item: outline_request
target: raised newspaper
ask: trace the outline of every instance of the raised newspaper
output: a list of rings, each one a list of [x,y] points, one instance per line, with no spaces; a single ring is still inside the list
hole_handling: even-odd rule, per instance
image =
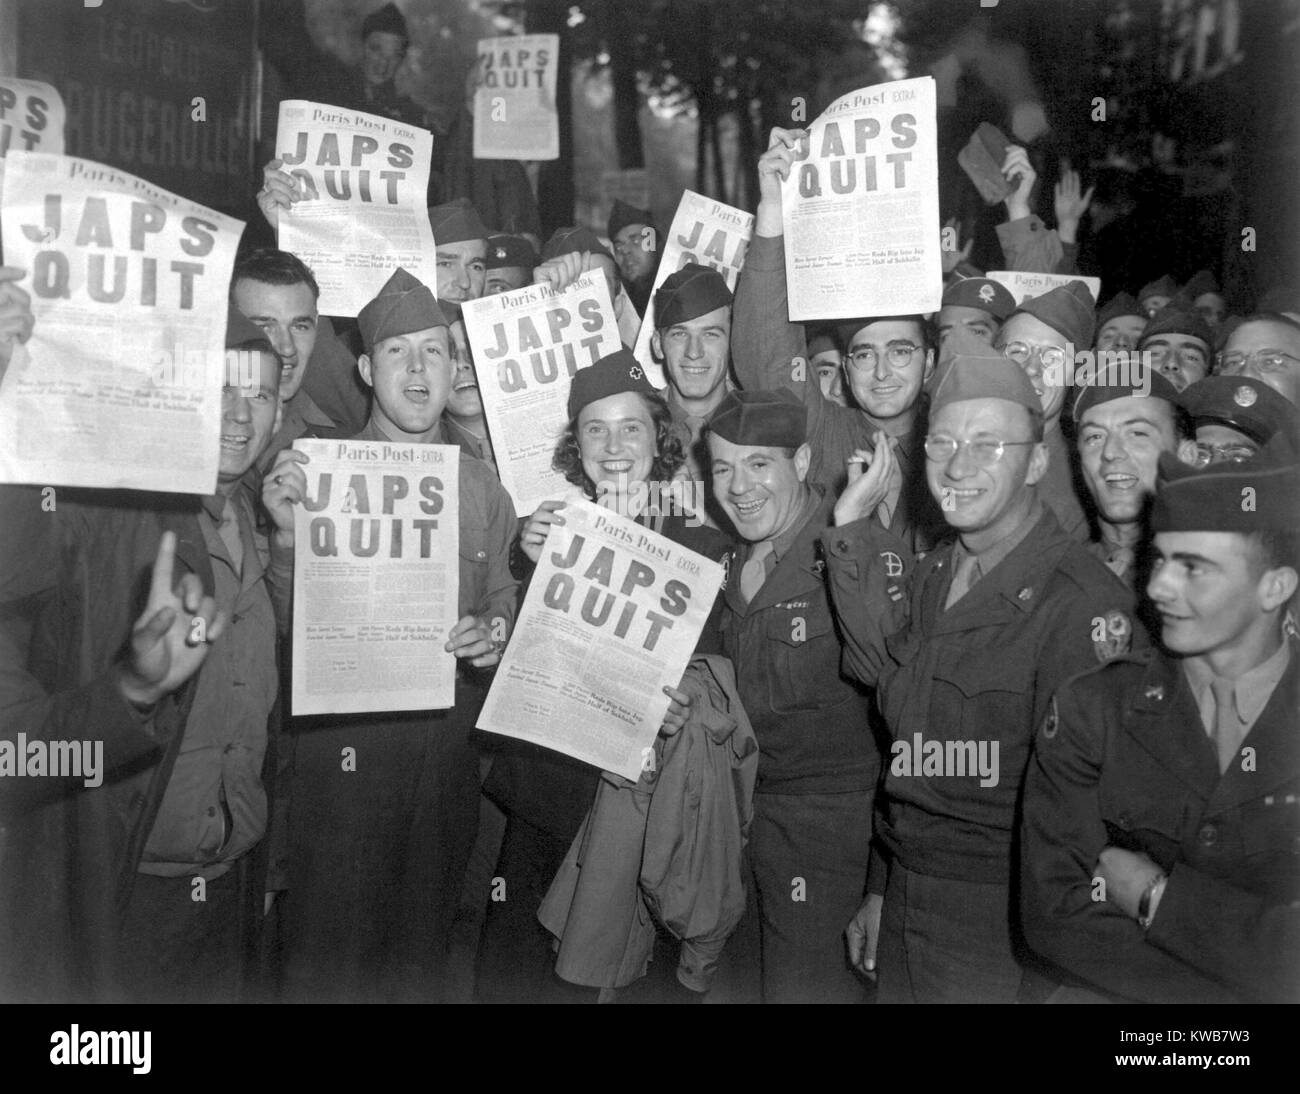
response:
[[[570,500],[561,511],[566,523],[551,528],[510,640],[479,719],[477,728],[536,743],[633,780],[638,778],[670,704],[663,687],[678,687],[722,581],[723,567],[609,510],[584,500]]]
[[[569,487],[562,476],[551,467],[555,446],[568,420],[567,401],[574,373],[622,347],[606,280],[599,272],[588,272],[560,293],[543,284],[465,302],[462,310],[478,376],[479,390],[501,481],[512,498],[517,513],[532,513],[542,501],[561,496]]]
[[[398,266],[404,268],[436,292],[435,244],[428,214],[428,189],[433,140],[431,132],[378,116],[307,101],[287,100],[280,104],[275,150],[303,198],[279,215],[278,246],[300,257],[313,271],[321,290],[317,308],[322,314],[355,316],[377,293]]]
[[[666,239],[662,241],[661,254],[651,296],[638,335],[634,351],[652,383],[661,388],[668,383],[661,366],[654,361],[650,343],[655,327],[654,294],[668,277],[691,262],[714,268],[724,277],[729,287],[734,291],[753,229],[754,215],[686,189],[681,198]]]
[[[1055,274],[1023,271],[990,271],[985,275],[990,279],[1004,285],[1013,296],[1017,305],[1025,301],[1076,280],[1083,282],[1091,293],[1095,302],[1100,299],[1101,283],[1099,278],[1076,275]]]
[[[445,445],[299,439],[293,446],[306,454],[307,495],[295,512],[295,549],[292,690],[294,714],[312,714],[439,709],[455,705],[455,657],[443,648],[458,617],[459,569],[458,510],[459,448]]]
[[[478,62],[474,100],[473,156],[477,159],[506,159],[532,161],[554,160],[559,157],[559,129],[556,93],[559,55],[559,35],[552,34],[482,38],[477,42]]]
[[[215,492],[218,471],[228,287],[242,222],[171,193],[126,172],[80,158],[10,150],[0,210],[6,262],[29,271],[21,285],[30,293],[36,328],[26,345],[18,345],[0,387],[0,481],[206,494]]]
[[[940,306],[942,290],[938,193],[935,86],[930,76],[867,87],[840,97],[813,123],[799,144],[792,170],[783,186],[784,243],[791,321],[934,312]]]
[[[64,134],[66,110],[59,92],[49,84],[39,81],[0,77],[0,186],[3,180],[5,156],[11,151],[33,151],[61,154],[65,151]]]

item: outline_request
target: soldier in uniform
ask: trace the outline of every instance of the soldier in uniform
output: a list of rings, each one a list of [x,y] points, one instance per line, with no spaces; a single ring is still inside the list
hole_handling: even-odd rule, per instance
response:
[[[955,281],[945,289],[935,321],[940,348],[956,326],[964,327],[991,345],[1000,328],[1015,310],[1015,300],[1005,286],[984,276]]]
[[[436,298],[458,304],[484,296],[489,233],[473,204],[465,197],[428,209],[436,247],[437,279]]]
[[[1153,318],[1155,314],[1168,305],[1178,292],[1178,286],[1171,276],[1166,274],[1143,286],[1139,291],[1137,298],[1139,306],[1148,319]]]
[[[1138,350],[1146,356],[1154,367],[1179,391],[1205,377],[1211,368],[1214,334],[1199,313],[1190,309],[1185,310],[1172,305],[1163,309],[1153,317],[1145,328],[1138,344]]]
[[[1083,480],[1096,508],[1099,536],[1088,543],[1088,549],[1131,589],[1136,589],[1140,548],[1144,545],[1147,504],[1154,491],[1159,457],[1163,452],[1178,452],[1189,462],[1193,460],[1192,444],[1184,437],[1186,418],[1179,408],[1177,391],[1164,376],[1147,367],[1129,368],[1113,365],[1099,373],[1093,382],[1080,390],[1074,409],[1075,433]]]
[[[362,24],[363,60],[347,105],[359,111],[383,116],[419,128],[430,128],[426,111],[411,99],[398,93],[394,79],[405,58],[409,43],[408,27],[399,9],[391,2],[367,16]]]
[[[1146,591],[1162,621],[1161,647],[1122,657],[1064,684],[1042,723],[1025,794],[1021,873],[1024,930],[1029,943],[1058,966],[1066,999],[1085,993],[1133,1002],[1300,1001],[1300,734],[1300,659],[1282,624],[1297,587],[1300,471],[1261,460],[1192,469],[1166,456],[1152,519],[1156,563]]]
[[[520,235],[498,234],[489,237],[486,261],[486,277],[484,295],[493,295],[522,288],[532,283],[534,270],[538,261],[537,252],[530,240]]]
[[[928,482],[959,538],[915,563],[906,542],[867,518],[886,492],[888,455],[875,455],[835,505],[835,527],[824,534],[835,610],[846,644],[845,668],[876,692],[892,740],[875,816],[876,843],[866,900],[848,928],[851,957],[867,973],[879,968],[878,1002],[1015,1001],[1023,975],[1012,913],[1013,843],[1020,790],[1033,736],[1059,683],[1083,668],[1126,649],[1132,637],[1132,594],[1064,530],[1038,494],[1046,471],[1041,402],[1024,370],[1002,357],[956,356],[935,387],[926,444]]]
[[[651,295],[659,257],[658,240],[650,210],[637,208],[616,199],[607,224],[607,235],[611,242],[623,286],[638,313],[643,314]]]
[[[1300,322],[1283,313],[1259,312],[1247,317],[1231,329],[1217,358],[1217,372],[1228,376],[1247,376],[1263,382],[1295,404],[1300,406]]]
[[[870,842],[872,799],[879,772],[879,750],[871,730],[871,697],[841,673],[842,643],[834,625],[818,539],[829,522],[834,497],[808,481],[812,455],[807,440],[806,409],[791,392],[778,392],[730,392],[714,413],[707,429],[714,493],[745,544],[734,552],[721,617],[723,652],[731,658],[760,749],[749,857],[755,899],[740,930],[751,938],[756,919],[761,947],[762,995],[766,1002],[827,1002],[860,1000],[863,990],[844,958],[842,927],[862,899]]]
[[[1300,459],[1300,409],[1260,380],[1245,376],[1225,376],[1215,375],[1193,384],[1182,393],[1181,400],[1190,420],[1197,449],[1195,462],[1201,466],[1224,462],[1239,462],[1253,457],[1271,443],[1284,446],[1295,459]]]
[[[1126,292],[1122,291],[1114,295],[1098,312],[1096,322],[1097,329],[1095,347],[1098,352],[1113,350],[1130,350],[1135,348],[1145,329],[1147,322],[1146,314],[1139,306],[1136,299]]]
[[[1043,501],[1052,509],[1067,534],[1083,542],[1088,538],[1087,520],[1075,487],[1070,447],[1061,429],[1061,417],[1074,367],[1074,354],[1092,345],[1094,326],[1094,300],[1083,281],[1074,281],[1022,302],[995,338],[995,348],[1024,368],[1041,399],[1044,418],[1044,441],[1050,457],[1042,490]]]

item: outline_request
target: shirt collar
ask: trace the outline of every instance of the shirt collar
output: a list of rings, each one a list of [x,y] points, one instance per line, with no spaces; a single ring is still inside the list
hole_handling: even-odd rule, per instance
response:
[[[351,439],[359,441],[373,441],[393,443],[418,443],[405,440],[399,441],[385,434],[379,427],[373,415],[363,430]],[[437,444],[445,444],[445,434],[444,421],[440,416],[438,420],[433,438],[426,443]]]
[[[305,389],[301,388],[296,394],[285,402],[282,429],[292,420],[300,422],[306,425],[333,429],[335,423],[315,402]]]
[[[797,518],[788,529],[771,541],[772,553],[774,562],[780,562],[801,532],[821,500],[815,489],[808,488],[807,495]]]
[[[970,552],[958,537],[954,543],[953,562],[954,567],[964,558],[973,555],[978,564],[980,576],[986,576],[1019,545],[1031,532],[1043,515],[1043,504],[1035,492],[1029,510],[1021,524],[1005,537],[979,553]]]
[[[1251,725],[1256,721],[1288,668],[1291,656],[1290,641],[1284,638],[1277,650],[1266,660],[1240,676],[1233,683],[1234,703],[1238,719],[1244,724]],[[1185,658],[1181,664],[1196,701],[1200,705],[1216,676],[1202,658]]]

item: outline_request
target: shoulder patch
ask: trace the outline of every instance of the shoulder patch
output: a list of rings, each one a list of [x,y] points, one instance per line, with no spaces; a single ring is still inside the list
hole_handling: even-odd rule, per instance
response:
[[[1099,662],[1104,663],[1129,652],[1132,644],[1133,622],[1127,613],[1116,609],[1093,618],[1091,635],[1094,651]]]

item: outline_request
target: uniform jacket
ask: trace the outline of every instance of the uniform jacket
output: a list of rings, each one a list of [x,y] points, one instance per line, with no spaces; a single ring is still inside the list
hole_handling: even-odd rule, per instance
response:
[[[1127,647],[1133,632],[1133,596],[1106,568],[1065,535],[1050,510],[1045,509],[1024,540],[950,608],[944,608],[951,582],[953,547],[948,543],[915,564],[900,539],[864,520],[826,531],[825,538],[836,614],[845,636],[845,669],[876,691],[892,743],[877,807],[876,832],[882,844],[908,871],[985,883],[1010,880],[1018,798],[1035,727],[1040,724],[1056,686],[1079,671]],[[997,783],[983,786],[977,774],[922,774],[919,756],[907,772],[900,760],[916,755],[917,734],[925,741],[985,742],[998,745]]]
[[[807,480],[837,497],[847,482],[846,459],[857,449],[872,450],[871,436],[877,429],[860,409],[840,406],[826,399],[808,360],[804,327],[788,321],[788,302],[783,241],[781,237],[752,239],[746,255],[746,263],[737,285],[732,333],[732,351],[735,370],[742,388],[753,391],[786,388],[802,399],[808,411],[807,436],[813,454]],[[947,525],[926,484],[921,414],[916,425],[896,450],[902,474],[902,491],[890,527],[907,539],[912,550],[925,551],[948,535]],[[803,379],[794,379],[794,360],[803,360]]]
[[[871,730],[872,703],[869,694],[841,672],[842,641],[833,617],[819,538],[829,522],[834,498],[824,495],[784,556],[779,560],[752,601],[746,604],[740,590],[740,574],[751,549],[747,544],[732,553],[722,615],[722,649],[735,666],[740,689],[760,747],[758,789],[782,793],[829,793],[872,789],[879,774],[879,752]]]
[[[1223,1001],[1300,1001],[1300,694],[1300,648],[1293,644],[1290,665],[1243,743],[1242,760],[1220,776],[1217,757],[1178,659],[1149,648],[1066,682],[1038,733],[1035,757],[1026,782],[1022,855],[1022,915],[1027,941],[1058,966],[1066,980],[1082,983],[1118,999],[1154,1002]],[[1093,872],[1100,852],[1107,844],[1147,854],[1169,875],[1150,930],[1093,896]]]
[[[0,779],[0,999],[101,1000],[114,998],[114,954],[119,919],[128,902],[137,868],[181,743],[195,680],[159,702],[150,717],[142,716],[119,694],[116,667],[144,604],[161,534],[169,529],[177,535],[175,580],[188,571],[197,575],[208,593],[214,588],[211,564],[198,521],[198,499],[179,495],[57,488],[52,512],[43,511],[40,488],[0,487],[0,727],[5,739],[103,741],[103,785],[92,790],[76,779],[64,782],[46,778]],[[267,773],[277,767],[272,713],[262,783],[272,792]],[[260,902],[261,877],[241,880]],[[243,864],[260,874],[265,868],[264,854]],[[271,802],[272,822],[281,803]]]
[[[725,943],[746,910],[743,853],[752,819],[752,796],[757,765],[757,745],[738,693],[733,669],[727,659],[712,655],[692,660],[683,687],[693,698],[691,718],[677,735],[656,740],[656,763],[635,782],[604,772],[592,807],[538,913],[542,923],[559,941],[556,973],[568,982],[605,988],[625,987],[644,974],[653,953],[656,922],[683,942],[677,977],[695,991],[707,990]]]
[[[1056,230],[1047,228],[1037,215],[1031,215],[997,225],[996,230],[1004,255],[1007,270],[1030,272],[1067,274],[1076,272],[1078,244],[1064,244]]]

